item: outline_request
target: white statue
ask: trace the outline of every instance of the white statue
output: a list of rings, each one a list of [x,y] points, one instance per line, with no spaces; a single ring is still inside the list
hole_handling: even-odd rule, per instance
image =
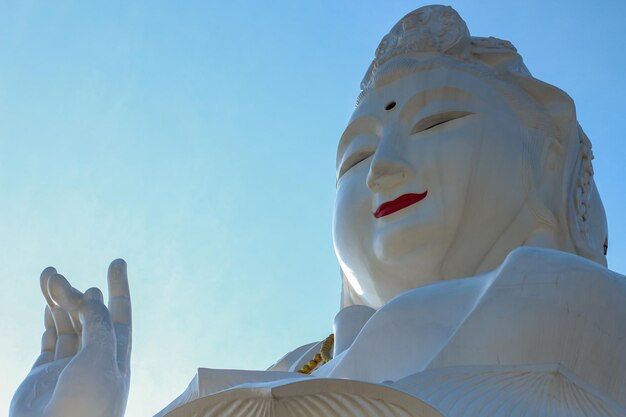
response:
[[[607,230],[603,207],[593,180],[591,144],[577,123],[573,101],[563,92],[532,77],[511,43],[494,38],[471,37],[464,22],[451,7],[427,6],[408,14],[384,37],[365,76],[356,109],[338,145],[337,164],[338,181],[333,230],[336,253],[343,272],[342,308],[335,318],[334,337],[293,350],[265,372],[200,369],[185,392],[157,416],[511,416],[516,415],[626,416],[626,280],[606,268]],[[42,356],[15,395],[11,408],[11,417],[122,416],[127,395],[130,342],[130,305],[124,261],[114,261],[109,272],[112,297],[107,310],[97,289],[80,294],[50,268],[42,273],[42,288],[49,304]]]

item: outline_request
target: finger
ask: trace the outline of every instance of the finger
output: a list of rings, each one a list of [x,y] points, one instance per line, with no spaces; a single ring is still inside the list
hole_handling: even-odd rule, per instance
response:
[[[55,307],[55,304],[49,294],[48,287],[48,282],[49,278],[57,273],[56,269],[52,267],[46,267],[40,275],[40,287],[46,301],[48,305],[51,309]]]
[[[103,303],[103,295],[101,291],[97,288],[95,287],[91,287],[93,288],[90,288],[84,293],[83,298],[83,302],[85,302],[85,300],[95,300],[101,303]],[[83,346],[81,342],[80,346]]]
[[[127,266],[125,261],[121,259],[116,259],[109,265],[108,273],[109,309],[111,312],[113,322],[130,325],[132,320],[129,286],[127,276]]]
[[[64,277],[59,274],[55,274],[48,278],[48,292],[55,307],[51,309],[56,329],[57,337],[55,359],[59,359],[75,355],[80,345],[78,335],[70,317],[69,311],[76,310],[82,299],[82,295],[79,296],[80,292],[72,288]]]
[[[89,297],[84,299],[79,308],[79,315],[83,329],[82,348],[93,347],[99,350],[107,351],[114,355],[116,349],[114,328],[108,308],[96,297],[91,298],[94,292],[92,290]]]
[[[51,298],[48,291],[48,281],[50,276],[56,274],[56,269],[52,267],[47,267],[40,273],[40,287],[43,295],[46,301],[46,306],[44,316],[44,321],[45,329],[41,341],[42,348],[40,356],[39,356],[32,367],[35,367],[48,362],[54,360],[57,337],[57,333],[51,311],[52,308],[57,308],[57,307]]]
[[[76,311],[82,301],[83,294],[79,291],[71,286],[65,277],[57,273],[51,276],[48,280],[48,290],[51,297],[55,304],[59,306],[68,312]]]
[[[75,355],[79,347],[78,340],[78,336],[75,331],[68,313],[61,308],[57,308],[52,313],[56,329],[57,337],[55,355],[55,359],[61,359]]]
[[[56,346],[57,333],[53,317],[50,309],[47,305],[45,309],[44,319],[45,329],[44,333],[42,337],[41,352],[44,353],[50,353],[54,354]]]
[[[96,300],[102,303],[103,303],[103,295],[101,291],[97,288],[95,287],[91,287],[93,288],[90,288],[84,293],[83,300]]]
[[[82,328],[78,313],[78,308],[82,300],[83,294],[79,291],[71,286],[67,280],[61,274],[53,274],[48,280],[48,286],[50,295],[54,302],[62,308],[69,314],[71,322],[78,339],[78,346],[81,346],[80,339],[82,335]]]
[[[127,379],[130,375],[130,357],[132,345],[132,312],[127,274],[127,266],[125,261],[121,259],[116,259],[110,265],[108,271],[109,300],[108,304],[114,326],[117,344],[117,355],[118,367],[122,375]]]
[[[41,343],[41,354],[35,362],[33,368],[51,361],[54,360],[57,340],[57,335],[53,317],[49,306],[46,306],[45,311],[44,318],[45,330],[42,336]]]

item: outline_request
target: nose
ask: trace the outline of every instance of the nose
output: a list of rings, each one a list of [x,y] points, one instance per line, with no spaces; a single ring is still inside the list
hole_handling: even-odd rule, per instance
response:
[[[413,170],[410,164],[406,161],[402,155],[402,147],[396,135],[391,135],[382,139],[373,157],[367,179],[367,186],[373,192],[382,192],[389,191],[406,183],[413,175]]]

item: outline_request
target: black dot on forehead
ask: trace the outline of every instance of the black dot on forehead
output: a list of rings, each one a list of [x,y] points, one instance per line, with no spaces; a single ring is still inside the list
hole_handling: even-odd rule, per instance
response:
[[[385,110],[390,111],[388,110],[392,110],[396,105],[396,102],[394,101],[389,102],[385,107]]]

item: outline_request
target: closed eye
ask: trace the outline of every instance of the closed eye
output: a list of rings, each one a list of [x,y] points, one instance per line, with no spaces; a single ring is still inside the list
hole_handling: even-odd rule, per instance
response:
[[[439,113],[432,116],[429,116],[421,120],[414,125],[411,131],[411,135],[425,131],[436,127],[457,119],[459,119],[472,114],[474,114],[470,112],[460,111],[451,111],[449,112]]]
[[[374,154],[374,151],[370,150],[366,150],[362,151],[356,152],[345,159],[340,168],[338,178],[341,178],[346,172],[360,163],[364,161]]]

